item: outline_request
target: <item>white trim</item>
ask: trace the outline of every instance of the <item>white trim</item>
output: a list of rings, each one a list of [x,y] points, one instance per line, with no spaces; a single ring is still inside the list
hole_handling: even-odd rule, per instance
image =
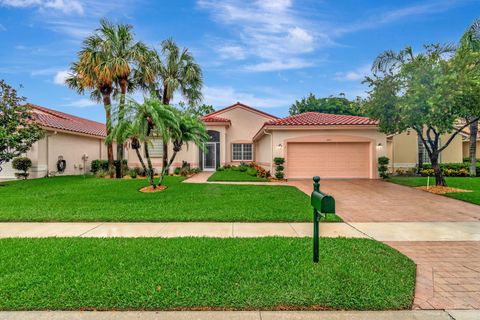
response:
[[[253,161],[254,161],[254,143],[248,142],[232,142],[231,145],[231,156],[232,162]],[[241,155],[242,159],[234,159],[233,155],[234,155],[233,147],[236,143],[237,144],[241,145]],[[251,147],[251,159],[243,159],[244,157],[244,145],[250,145]]]
[[[203,162],[202,167],[203,165],[203,171],[215,171],[217,166],[216,159],[216,146],[217,142],[206,142],[206,145],[213,145],[214,153],[213,151],[214,157],[214,164],[213,168],[207,168],[205,167],[206,163],[206,159],[207,153],[205,152],[203,152]]]

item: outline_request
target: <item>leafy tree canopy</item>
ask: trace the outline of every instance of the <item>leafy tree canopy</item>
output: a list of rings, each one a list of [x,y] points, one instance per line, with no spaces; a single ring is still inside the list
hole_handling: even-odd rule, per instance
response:
[[[34,121],[31,109],[27,104],[22,104],[25,98],[17,96],[17,92],[3,80],[0,80],[0,172],[3,164],[24,153],[38,140],[42,137],[43,132]]]
[[[332,96],[324,98],[317,98],[314,94],[310,93],[308,96],[296,101],[291,106],[289,110],[290,115],[294,115],[299,114],[306,112],[319,112],[332,114],[349,115],[361,115],[360,109],[357,106],[357,101],[352,101],[346,98],[344,94],[340,94],[337,96]]]
[[[193,116],[200,117],[206,115],[215,111],[214,107],[211,105],[203,104],[199,106],[191,106],[193,105],[186,106],[185,103],[181,102],[179,104],[180,109],[186,114],[192,115]]]

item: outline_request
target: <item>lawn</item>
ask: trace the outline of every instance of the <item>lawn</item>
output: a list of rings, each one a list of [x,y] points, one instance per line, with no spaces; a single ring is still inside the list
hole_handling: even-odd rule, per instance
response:
[[[321,238],[321,260],[318,265],[311,262],[311,238],[253,238],[249,239],[181,238],[94,239],[68,238],[22,239],[0,239],[0,310],[94,310],[241,309],[352,309],[360,310],[405,309],[411,308],[415,279],[415,265],[410,259],[381,243],[367,239]]]
[[[294,187],[286,186],[200,184],[181,183],[182,177],[166,177],[165,182],[168,187],[164,192],[146,194],[138,192],[138,189],[146,185],[148,181],[135,179],[128,180],[102,179],[91,177],[70,176],[7,182],[0,185],[0,221],[205,221],[253,221],[312,221],[312,213],[309,197]],[[339,220],[338,216],[332,215],[329,220]]]
[[[237,170],[227,169],[225,169],[221,171],[217,171],[212,175],[208,178],[208,181],[239,181],[260,182],[264,182],[268,181],[268,179],[250,175],[246,172],[244,172]]]
[[[446,196],[460,200],[480,205],[480,178],[458,177],[446,177],[446,181],[449,187],[459,188],[462,189],[471,190],[474,192],[451,193],[445,194]],[[413,187],[420,186],[427,186],[427,177],[390,177],[389,181],[399,184]],[[435,179],[430,177],[430,184],[435,184]]]

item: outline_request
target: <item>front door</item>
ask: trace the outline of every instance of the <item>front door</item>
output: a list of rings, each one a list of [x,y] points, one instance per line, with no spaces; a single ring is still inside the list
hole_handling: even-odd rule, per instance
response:
[[[208,142],[207,144],[206,142],[206,149],[204,153],[203,154],[204,159],[203,160],[203,170],[208,171],[214,171],[216,168],[216,143],[212,143]]]

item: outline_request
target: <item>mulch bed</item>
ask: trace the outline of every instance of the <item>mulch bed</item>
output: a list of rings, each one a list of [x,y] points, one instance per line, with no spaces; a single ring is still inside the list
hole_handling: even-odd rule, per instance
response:
[[[151,193],[160,192],[168,188],[165,186],[161,185],[163,186],[157,186],[154,190],[152,186],[142,187],[144,188],[139,189],[140,192],[147,193]]]
[[[471,190],[469,190],[442,186],[422,186],[418,187],[415,187],[418,189],[436,194],[456,193],[465,192],[474,192]]]

